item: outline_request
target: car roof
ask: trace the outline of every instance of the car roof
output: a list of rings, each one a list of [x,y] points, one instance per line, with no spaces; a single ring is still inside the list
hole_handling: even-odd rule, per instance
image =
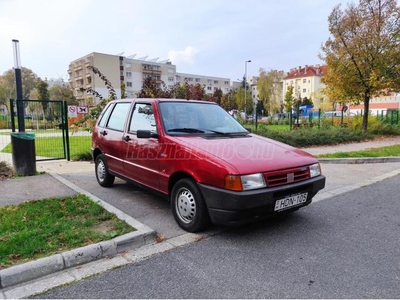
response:
[[[109,102],[125,102],[130,101],[128,102],[136,101],[153,103],[158,102],[186,102],[203,103],[208,104],[217,105],[217,103],[203,100],[194,100],[180,99],[160,98],[127,98],[123,99],[117,99]]]

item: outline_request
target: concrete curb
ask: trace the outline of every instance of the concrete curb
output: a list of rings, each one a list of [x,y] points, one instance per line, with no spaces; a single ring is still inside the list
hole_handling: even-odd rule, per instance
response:
[[[11,267],[0,271],[0,289],[9,287],[32,280],[63,270],[74,267],[104,258],[110,257],[122,252],[140,247],[154,242],[156,238],[156,232],[149,227],[141,223],[114,207],[95,196],[56,174],[50,174],[50,175],[77,192],[87,196],[111,213],[115,214],[118,218],[124,221],[137,230],[115,238],[111,240],[97,243],[40,259],[23,264]]]
[[[330,158],[320,158],[318,159],[320,163],[333,164],[360,164],[379,163],[400,162],[400,157],[375,157],[377,158],[371,157],[367,157],[369,158],[336,158],[338,159]]]

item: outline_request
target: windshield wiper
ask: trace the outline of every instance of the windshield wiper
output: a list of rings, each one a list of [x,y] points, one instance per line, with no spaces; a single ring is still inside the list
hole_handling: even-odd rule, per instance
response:
[[[217,131],[209,129],[204,129],[206,130],[213,133],[226,136],[236,136],[246,135],[248,134],[247,130],[246,132],[225,132]]]
[[[196,133],[204,133],[204,131],[199,129],[193,128],[172,128],[174,129],[169,129],[168,132],[179,132]]]

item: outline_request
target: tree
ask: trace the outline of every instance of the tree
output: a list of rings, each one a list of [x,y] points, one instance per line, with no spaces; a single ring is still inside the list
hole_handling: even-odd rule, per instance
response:
[[[63,85],[58,84],[53,86],[49,89],[50,99],[51,100],[61,100],[66,101],[68,105],[75,105],[79,104],[75,97],[72,89]]]
[[[313,107],[314,105],[311,99],[310,99],[306,97],[304,97],[301,102],[300,105],[303,106],[309,106]]]
[[[167,87],[164,82],[158,83],[157,80],[151,77],[149,77],[143,80],[142,89],[138,92],[137,97],[140,98],[171,98],[173,92],[169,89]]]
[[[293,90],[294,88],[291,84],[287,89],[284,100],[284,106],[287,113],[288,111],[288,113],[292,111],[292,107],[296,104],[296,100],[293,96]]]
[[[0,79],[0,85],[2,86],[0,96],[0,103],[6,104],[10,99],[16,99],[15,78],[15,73],[13,69],[11,69],[5,72],[4,72]],[[23,96],[23,100],[28,100],[30,93],[36,86],[39,79],[37,75],[31,70],[22,66],[21,70],[22,88]]]
[[[260,70],[259,78],[257,82],[257,86],[258,96],[264,107],[267,113],[271,114],[275,112],[279,111],[281,101],[282,89],[281,81],[283,73],[272,70],[267,73],[262,67]]]
[[[50,98],[50,94],[48,90],[48,84],[42,80],[39,80],[36,86],[37,91],[38,95],[38,100],[41,100],[42,102],[43,111],[46,113],[48,106]]]
[[[365,112],[363,116],[362,131],[366,132],[368,128],[368,115],[370,99],[386,91],[400,91],[400,9],[397,5],[396,0],[360,0],[358,5],[351,3],[342,11],[339,4],[334,8],[328,19],[331,36],[322,47],[323,53],[319,57],[326,62],[327,70],[322,80],[326,87],[326,93],[328,97],[342,103],[350,102],[357,104],[364,102]]]
[[[212,101],[218,103],[220,106],[221,102],[221,101],[223,94],[222,90],[219,88],[218,88],[214,90],[212,98]]]
[[[121,99],[123,99],[127,98],[126,90],[126,86],[125,83],[122,83],[121,86]]]

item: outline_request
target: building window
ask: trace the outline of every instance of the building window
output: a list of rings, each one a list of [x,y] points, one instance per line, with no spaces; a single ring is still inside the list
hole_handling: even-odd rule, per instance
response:
[[[174,82],[174,77],[168,77],[168,81],[170,82]]]
[[[218,84],[218,80],[214,80],[214,84]]]
[[[177,75],[176,78],[177,81],[180,81],[181,77],[182,76]]]
[[[304,87],[303,89],[303,93],[306,93],[306,89]]]
[[[212,87],[208,86],[207,89],[208,91],[212,91]]]
[[[127,84],[126,82],[127,87],[132,87],[132,82],[127,81]]]
[[[131,78],[132,76],[132,72],[126,72],[126,74],[127,78]]]
[[[303,83],[306,83],[308,81],[305,79],[303,79]]]
[[[229,85],[229,81],[224,81],[225,86],[226,85]]]
[[[200,78],[196,78],[195,80],[197,83],[201,81],[201,79]]]
[[[208,78],[207,83],[212,83],[212,81],[213,80],[209,79]]]
[[[192,82],[193,80],[192,76],[191,78],[190,76],[188,79],[189,82]]]

